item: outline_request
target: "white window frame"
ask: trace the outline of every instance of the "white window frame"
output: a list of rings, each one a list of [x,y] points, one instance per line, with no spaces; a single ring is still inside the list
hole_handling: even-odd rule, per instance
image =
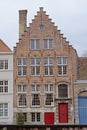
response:
[[[26,76],[27,75],[27,58],[23,57],[19,58],[17,60],[17,66],[18,72],[18,76]],[[25,64],[24,61],[24,60],[26,60]],[[25,71],[26,74],[24,74],[24,71]],[[19,75],[19,71],[20,69],[20,73]],[[19,62],[20,59],[20,64]],[[26,70],[24,70],[24,69],[25,69]]]
[[[45,84],[45,91],[44,89],[45,95],[45,106],[50,106],[50,107],[54,105],[54,97],[53,92],[54,94],[53,88],[53,84]],[[47,95],[52,95],[52,99],[53,97],[52,102],[49,102],[49,104],[46,104],[46,101]]]
[[[31,76],[40,76],[40,58],[31,58],[30,65],[31,66]],[[39,73],[37,73],[38,67],[39,69]],[[34,62],[32,64],[32,59]],[[36,62],[39,61],[39,63]],[[33,70],[32,69],[32,68],[35,69]],[[33,74],[32,73],[32,72],[33,71]]]
[[[0,114],[2,111],[2,115],[0,115],[0,118],[7,118],[9,113],[8,112],[9,108],[8,103],[0,103],[1,106],[2,104],[2,109],[0,105]],[[7,107],[5,109],[5,105],[7,105]],[[6,114],[5,115],[5,113],[6,113]]]
[[[53,71],[54,71],[54,62],[53,62],[53,58],[52,57],[46,57],[44,58],[44,74],[45,76],[53,76],[53,74],[54,72]],[[45,63],[45,61],[47,60],[47,63]],[[52,74],[51,74],[51,69],[52,69]],[[51,69],[50,69],[51,66]],[[51,63],[50,62],[51,61]],[[47,70],[46,70],[47,69]],[[47,71],[47,72],[46,72]],[[47,74],[46,74],[47,73]]]
[[[7,70],[8,68],[8,59],[0,59],[0,70]],[[1,62],[2,62],[2,63],[1,64]]]
[[[30,39],[30,50],[40,50],[40,39]],[[37,49],[37,42],[38,40],[39,47]],[[32,49],[32,44],[34,45]],[[34,43],[32,43],[32,42],[33,42]]]
[[[49,49],[53,49],[53,43],[53,39],[44,39],[44,48],[45,50]],[[51,45],[52,43],[51,47],[50,48],[50,43]],[[50,42],[51,40],[51,43]]]
[[[25,84],[19,84],[17,90],[17,97],[18,103],[18,107],[26,107],[27,105],[27,99],[26,94],[27,96],[27,92],[26,88],[27,88]],[[19,100],[20,102],[20,98],[22,102],[23,105],[20,105],[20,104]],[[24,95],[25,98],[24,98],[25,99],[21,99],[21,95],[22,97],[23,98]],[[26,101],[23,101],[24,100]]]
[[[41,122],[41,113],[40,112],[33,112],[31,113],[31,121],[32,123],[38,123]],[[38,114],[39,114],[39,120],[38,120]],[[34,117],[32,117],[32,116],[34,116]],[[33,119],[33,118],[35,118]],[[32,115],[33,114],[33,115]],[[33,120],[34,120],[34,121]]]
[[[31,105],[32,107],[36,107],[40,106],[40,84],[31,84]],[[36,101],[34,101],[36,104],[33,104],[33,100],[33,99],[35,95],[38,95],[39,100],[39,104],[36,103]],[[32,87],[33,87],[33,88],[32,89]]]
[[[8,80],[0,80],[0,82],[2,82],[3,84],[0,84],[0,94],[8,93],[9,92],[9,87],[8,86],[10,86],[8,85]],[[5,83],[5,82],[7,82]],[[6,83],[7,83],[7,84]]]
[[[67,57],[58,57],[58,76],[67,76],[68,72],[68,64]],[[61,71],[61,75],[59,72],[59,67],[61,67],[60,69]],[[65,70],[64,72],[64,68],[65,66]]]

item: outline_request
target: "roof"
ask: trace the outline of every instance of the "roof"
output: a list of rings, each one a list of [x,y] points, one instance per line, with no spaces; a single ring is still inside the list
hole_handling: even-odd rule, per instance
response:
[[[12,52],[10,48],[0,39],[0,52]]]

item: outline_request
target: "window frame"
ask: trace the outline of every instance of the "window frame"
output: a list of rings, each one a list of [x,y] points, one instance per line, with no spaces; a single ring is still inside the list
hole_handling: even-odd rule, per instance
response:
[[[58,57],[57,61],[58,59],[58,76],[67,76],[68,74],[68,58],[66,57]]]
[[[17,91],[17,97],[18,107],[26,107],[27,105],[27,88],[26,84],[18,84]],[[20,90],[19,88],[20,86]]]
[[[4,94],[9,93],[9,84],[8,80],[0,80],[0,82],[3,82],[3,84],[0,84],[0,94]],[[6,81],[7,83],[8,84],[5,83]]]
[[[52,57],[46,57],[42,60],[44,60],[44,76],[53,76],[54,74],[54,61]]]
[[[40,105],[40,84],[31,84],[31,106],[34,107],[39,107]],[[32,87],[35,87],[33,88],[34,90],[33,92]],[[38,99],[39,102],[37,102]],[[35,96],[36,96],[36,97],[35,98]]]
[[[31,72],[31,76],[40,76],[40,58],[31,58],[30,61],[30,66]],[[32,62],[33,59],[33,64]],[[39,60],[39,64],[38,62]],[[33,69],[32,70],[32,68],[33,68]]]
[[[19,57],[19,58],[17,58],[17,74],[18,76],[26,76],[27,75],[27,58],[26,57]],[[25,59],[26,61],[24,62]],[[20,62],[19,62],[20,59]],[[19,64],[20,63],[20,64]]]
[[[52,83],[47,84],[49,83],[46,83],[44,88],[45,98],[45,106],[49,106],[50,107],[54,105],[51,103],[54,103],[54,97],[53,92],[54,94],[53,85]],[[48,97],[52,97],[50,98],[48,100]]]
[[[58,98],[68,98],[69,97],[69,92],[68,92],[69,90],[68,90],[68,85],[63,83],[63,84],[60,84],[58,85]],[[66,87],[66,89],[63,88]],[[66,92],[65,94],[64,92]],[[65,95],[64,97],[63,95]],[[59,87],[61,87],[59,88]],[[59,89],[60,89],[60,90]],[[60,92],[59,92],[60,91]]]
[[[0,118],[7,118],[9,113],[8,114],[9,108],[8,103],[0,103],[1,106],[2,104],[2,109],[0,105],[0,113],[2,113],[2,115],[0,115]],[[7,105],[7,107],[4,106]]]
[[[0,59],[0,70],[8,70],[8,59]],[[1,64],[1,62],[2,62],[2,63]]]
[[[41,122],[41,113],[39,112],[32,112],[31,115],[31,122],[33,123],[37,123]]]
[[[44,39],[44,47],[43,45],[44,49],[45,50],[49,50],[53,49],[53,39]],[[51,44],[51,48],[50,45],[50,43]],[[51,43],[50,42],[51,40]]]
[[[30,50],[40,50],[40,39],[30,39]],[[38,43],[39,47],[37,49],[37,43]],[[33,48],[32,49],[32,44],[33,44]],[[37,41],[38,41],[38,42],[37,42]],[[32,43],[32,42],[33,42],[33,43]]]

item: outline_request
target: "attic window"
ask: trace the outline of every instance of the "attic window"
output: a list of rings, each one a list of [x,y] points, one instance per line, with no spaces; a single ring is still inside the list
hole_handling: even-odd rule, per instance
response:
[[[40,30],[43,30],[44,29],[44,25],[41,24],[39,27]]]

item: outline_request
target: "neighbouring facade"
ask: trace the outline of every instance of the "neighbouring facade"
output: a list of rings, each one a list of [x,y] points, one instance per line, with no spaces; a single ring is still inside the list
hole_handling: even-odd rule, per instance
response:
[[[69,123],[74,123],[75,119],[74,118],[74,84],[72,83],[75,83],[77,79],[77,62],[78,57],[76,51],[69,43],[64,36],[60,32],[57,28],[43,9],[42,6],[37,13],[37,14],[32,21],[32,22],[28,28],[27,25],[27,10],[20,10],[19,13],[19,41],[14,48],[14,119],[15,121],[16,114],[22,111],[23,112],[26,124],[53,124],[66,123],[71,124]]]
[[[7,45],[0,39],[0,124],[12,124],[13,122],[13,53]]]

